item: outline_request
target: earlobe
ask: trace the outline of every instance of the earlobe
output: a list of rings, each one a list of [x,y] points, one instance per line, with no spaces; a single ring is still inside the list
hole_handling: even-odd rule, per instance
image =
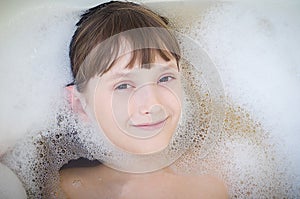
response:
[[[76,91],[75,91],[76,89],[74,85],[70,85],[70,86],[65,87],[67,99],[70,105],[72,110],[76,110],[80,104],[77,103],[80,103],[79,99],[77,99],[76,95]]]
[[[69,85],[71,86],[67,86],[65,89],[67,93],[67,99],[73,111],[81,116],[83,116],[84,119],[85,117],[86,119],[87,115],[84,110],[86,107],[86,103],[84,99],[81,99],[84,97],[81,97],[79,92],[76,89],[74,85]]]

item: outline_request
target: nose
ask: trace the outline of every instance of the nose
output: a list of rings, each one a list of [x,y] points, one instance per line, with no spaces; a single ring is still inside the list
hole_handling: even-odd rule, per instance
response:
[[[145,115],[154,114],[160,112],[162,109],[159,98],[159,92],[156,84],[152,83],[151,83],[138,88],[132,96],[131,107],[133,107],[134,112],[138,112],[140,114]]]

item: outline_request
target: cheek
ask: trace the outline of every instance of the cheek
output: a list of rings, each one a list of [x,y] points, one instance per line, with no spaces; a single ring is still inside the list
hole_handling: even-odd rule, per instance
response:
[[[107,92],[104,90],[97,89],[94,95],[94,103],[93,105],[94,109],[94,113],[96,117],[96,119],[101,125],[102,126],[111,123],[112,117],[112,105],[111,100],[112,102],[112,96],[110,92]]]
[[[124,125],[124,121],[125,123],[129,117],[129,112],[128,110],[130,94],[129,92],[125,93],[121,93],[115,92],[112,96],[111,103],[111,107],[113,114],[115,122],[119,125],[123,126]]]
[[[182,91],[180,84],[174,84],[162,88],[160,93],[161,99],[165,107],[167,107],[173,114],[177,114],[176,115],[181,113],[182,95]]]

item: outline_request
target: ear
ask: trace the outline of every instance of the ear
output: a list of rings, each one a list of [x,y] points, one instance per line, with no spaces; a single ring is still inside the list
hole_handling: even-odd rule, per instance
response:
[[[70,105],[72,110],[76,113],[83,117],[83,118],[85,121],[88,117],[84,109],[86,105],[84,102],[84,100],[80,100],[80,98],[79,94],[74,85],[69,85],[71,86],[67,86],[65,89],[67,93],[67,99]]]

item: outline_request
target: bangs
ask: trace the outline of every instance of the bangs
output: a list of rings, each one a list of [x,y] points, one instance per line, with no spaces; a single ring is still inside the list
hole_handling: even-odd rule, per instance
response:
[[[163,60],[168,61],[169,61],[173,58],[175,58],[169,51],[160,49],[155,49],[147,48],[149,49],[144,49],[136,50],[132,52],[132,58],[128,65],[126,66],[130,69],[133,68],[135,63],[139,63],[137,64],[141,67],[139,68],[144,68],[148,69],[152,67],[151,63],[155,63],[155,58],[158,54]],[[179,70],[179,66],[177,62],[178,71]]]
[[[148,28],[144,28],[136,29],[124,32],[114,36],[109,40],[110,45],[109,49],[101,47],[94,58],[97,63],[93,63],[99,66],[107,66],[105,67],[98,67],[97,75],[101,76],[112,68],[117,59],[124,55],[129,53],[132,54],[130,62],[127,64],[127,68],[132,68],[136,63],[142,68],[149,68],[151,67],[150,63],[155,63],[155,57],[158,55],[166,61],[170,61],[171,59],[175,59],[179,70],[180,51],[179,46],[176,39],[167,29],[163,29],[150,27]],[[104,54],[107,54],[106,59],[96,59],[102,57]],[[101,51],[106,51],[108,52],[98,52]]]

